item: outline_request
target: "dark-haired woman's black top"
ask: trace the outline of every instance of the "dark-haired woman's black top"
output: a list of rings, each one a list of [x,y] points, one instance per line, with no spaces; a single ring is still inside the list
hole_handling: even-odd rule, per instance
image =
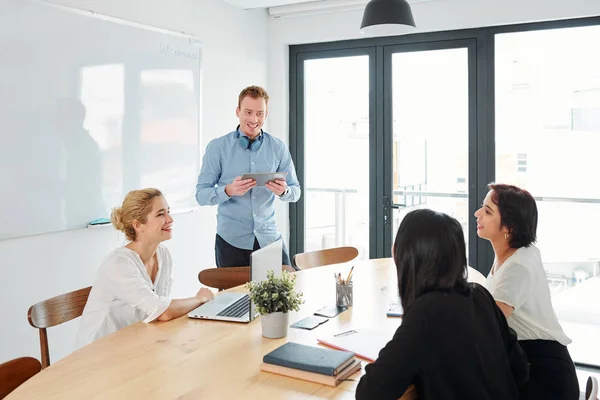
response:
[[[410,385],[414,383],[419,399],[454,399],[501,400],[520,399],[518,387],[528,379],[528,366],[526,358],[517,341],[516,335],[509,328],[504,316],[487,290],[478,284],[469,284],[471,290],[466,293],[435,291],[421,295],[407,311],[400,326],[392,339],[381,351],[375,362],[366,366],[366,372],[359,382],[356,392],[356,399],[398,399]]]

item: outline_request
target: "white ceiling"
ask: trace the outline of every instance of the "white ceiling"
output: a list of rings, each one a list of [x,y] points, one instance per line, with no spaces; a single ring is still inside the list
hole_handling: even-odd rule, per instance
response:
[[[244,9],[268,8],[271,13],[292,12],[300,12],[314,10],[335,9],[339,10],[364,8],[369,0],[222,0]],[[408,0],[409,4],[433,1],[436,0]]]
[[[246,9],[261,8],[265,8],[295,4],[314,2],[322,2],[327,0],[223,0],[226,2],[237,6]]]

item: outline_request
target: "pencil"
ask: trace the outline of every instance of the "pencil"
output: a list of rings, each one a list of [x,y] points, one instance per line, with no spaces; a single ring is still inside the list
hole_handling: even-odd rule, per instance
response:
[[[352,266],[351,270],[349,272],[348,276],[346,280],[346,284],[347,283],[349,282],[352,275],[354,266]]]

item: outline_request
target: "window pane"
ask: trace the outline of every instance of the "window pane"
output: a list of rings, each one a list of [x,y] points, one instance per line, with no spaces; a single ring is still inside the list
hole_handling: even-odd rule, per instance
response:
[[[427,208],[443,212],[454,217],[460,221],[463,226],[465,241],[468,245],[468,237],[465,223],[462,222],[468,220],[466,213],[468,207],[467,198],[445,197],[411,196],[399,196],[400,201],[398,208],[394,210],[393,219],[394,238],[400,224],[405,215],[412,210],[420,208]]]
[[[426,207],[449,214],[461,222],[467,239],[468,225],[471,218],[468,214],[468,77],[468,48],[398,53],[392,55],[394,163],[393,172],[394,204],[398,207],[393,219],[394,238],[401,219],[406,213],[414,209]]]
[[[359,258],[369,258],[369,56],[363,56],[308,60],[304,62],[305,83],[305,186],[302,191],[305,198],[305,252],[347,245],[359,248]]]
[[[496,181],[515,184],[530,191],[537,198],[539,213],[538,240],[553,297],[553,305],[564,329],[574,342],[569,348],[574,361],[600,365],[600,347],[597,340],[600,335],[600,233],[600,163],[596,160],[600,143],[600,53],[594,50],[600,42],[600,26],[501,34],[496,37]]]

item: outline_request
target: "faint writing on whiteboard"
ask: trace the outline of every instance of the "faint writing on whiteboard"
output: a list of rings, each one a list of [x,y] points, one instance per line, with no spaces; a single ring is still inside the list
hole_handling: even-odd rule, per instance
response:
[[[160,52],[164,54],[167,54],[175,56],[179,56],[188,58],[192,59],[196,59],[198,58],[198,54],[197,53],[189,52],[179,49],[171,47],[169,44],[161,44],[160,47]]]

